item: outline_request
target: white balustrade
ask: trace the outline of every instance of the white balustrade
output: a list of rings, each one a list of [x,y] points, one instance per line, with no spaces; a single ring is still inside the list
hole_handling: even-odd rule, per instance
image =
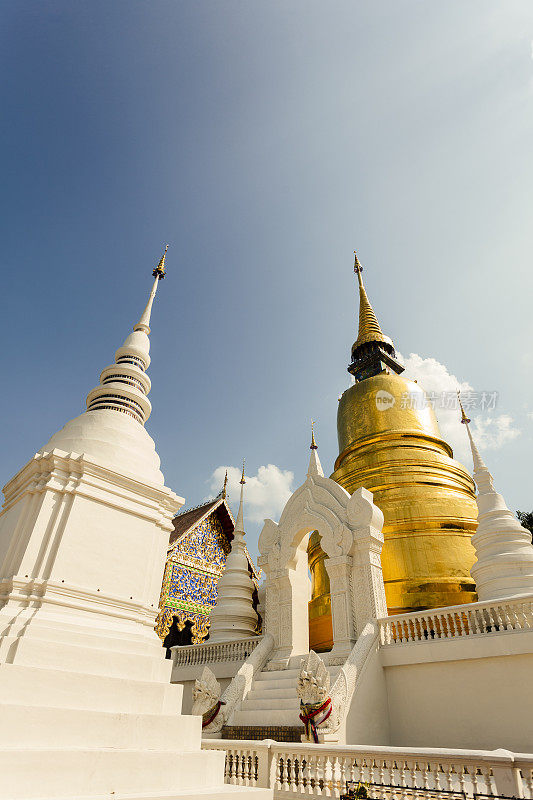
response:
[[[172,648],[174,666],[204,665],[209,663],[226,662],[244,662],[254,650],[262,639],[259,635],[250,639],[227,642],[209,643]]]
[[[368,788],[369,797],[385,800],[408,800],[426,789],[426,796],[438,800],[461,798],[473,798],[476,794],[491,797],[517,797],[533,800],[533,756],[502,751],[478,751],[413,748],[313,745],[309,744],[287,744],[266,740],[260,741],[214,740],[202,741],[203,749],[220,749],[226,751],[226,782],[237,785],[274,788],[274,798],[283,798],[291,794],[301,794],[314,797],[338,797],[345,791],[346,781],[363,782]]]
[[[533,595],[510,599],[489,601],[421,611],[391,616],[379,619],[381,645],[385,646],[441,639],[451,639],[456,637],[475,636],[527,629],[533,629]]]

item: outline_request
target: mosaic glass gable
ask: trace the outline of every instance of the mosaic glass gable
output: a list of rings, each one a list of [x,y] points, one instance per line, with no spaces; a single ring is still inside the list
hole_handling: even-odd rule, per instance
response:
[[[225,565],[230,545],[215,508],[208,516],[187,533],[170,548],[164,574],[156,630],[161,639],[165,638],[174,615],[183,623],[189,618],[193,622],[193,643],[200,643],[208,633],[210,612],[217,600],[217,583]]]

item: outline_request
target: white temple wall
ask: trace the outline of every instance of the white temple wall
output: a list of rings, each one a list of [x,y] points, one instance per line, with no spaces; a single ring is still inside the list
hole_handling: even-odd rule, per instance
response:
[[[0,580],[16,576],[49,580],[138,602],[157,611],[170,525],[168,504],[175,505],[173,493],[133,481],[90,464],[85,460],[80,462],[56,451],[54,457],[34,458],[6,487],[6,496],[11,504],[0,515]]]
[[[69,533],[58,552],[49,574],[52,579],[70,581],[83,581],[83,585],[116,595],[126,596],[153,605],[157,608],[163,571],[158,574],[157,588],[151,579],[154,566],[164,564],[167,545],[167,533],[144,519],[110,506],[101,505],[83,497],[76,497],[69,516]],[[110,530],[116,530],[116,536],[109,536]],[[83,575],[80,579],[80,564]],[[140,562],[140,556],[144,562],[144,566]]]
[[[29,542],[32,532],[32,520],[40,516],[45,522],[41,524],[37,519],[36,524],[42,536],[46,524],[50,522],[50,517],[54,504],[54,496],[51,492],[44,495],[28,494],[20,501],[0,513],[0,577],[8,577],[22,572],[21,567],[22,559],[29,549],[38,548],[38,543]],[[10,532],[21,529],[18,537],[12,537]]]
[[[533,671],[533,631],[521,631],[516,634],[487,636],[472,640],[447,641],[416,643],[380,651],[385,672],[390,722],[390,745],[492,749],[502,748],[520,752],[533,752],[533,693],[530,688]],[[357,705],[357,713],[364,713],[364,707]],[[355,743],[351,737],[348,742]]]
[[[385,746],[391,744],[388,695],[385,671],[382,664],[381,654],[377,641],[375,647],[365,663],[363,671],[359,677],[349,710],[339,732],[339,741],[351,744],[360,743]]]

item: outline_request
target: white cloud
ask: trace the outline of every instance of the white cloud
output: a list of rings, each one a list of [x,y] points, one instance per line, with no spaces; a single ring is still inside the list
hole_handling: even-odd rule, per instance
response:
[[[405,366],[405,376],[413,380],[417,380],[428,394],[435,393],[436,400],[434,408],[443,437],[453,448],[455,457],[470,468],[471,464],[471,455],[465,429],[460,420],[460,414],[456,400],[456,390],[460,390],[465,398],[474,390],[468,382],[461,382],[454,374],[450,373],[445,365],[432,358],[423,358],[417,354],[411,353],[408,358],[398,357]],[[496,414],[494,410],[484,412],[474,405],[466,410],[472,420],[471,429],[480,450],[498,449],[519,435],[519,430],[515,427],[513,418],[506,414]]]
[[[514,421],[512,417],[505,414],[494,417],[476,417],[473,421],[473,434],[479,449],[496,449],[519,436],[520,431],[514,427]]]
[[[272,463],[265,466],[260,466],[255,476],[246,475],[245,498],[245,524],[247,519],[252,522],[262,523],[265,518],[278,519],[286,503],[293,491],[294,472],[287,470],[283,470]],[[213,496],[219,492],[223,484],[226,468],[228,472],[228,498],[233,509],[237,507],[240,491],[241,469],[233,466],[218,466],[210,478],[210,490]]]

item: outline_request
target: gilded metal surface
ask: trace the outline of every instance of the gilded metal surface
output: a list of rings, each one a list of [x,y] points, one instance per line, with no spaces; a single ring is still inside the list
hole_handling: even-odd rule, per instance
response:
[[[308,551],[308,558],[312,584],[311,599],[308,606],[309,620],[309,634],[310,648],[318,652],[328,651],[332,648],[333,642],[330,588],[329,577],[325,568],[324,563],[326,556],[320,546],[320,536],[316,530],[309,536]]]
[[[331,477],[351,493],[361,485],[373,492],[375,502],[384,514],[384,545],[382,553],[382,565],[389,614],[472,602],[477,599],[470,569],[476,557],[470,540],[477,524],[477,511],[473,481],[465,468],[452,458],[452,449],[442,439],[434,413],[421,388],[415,383],[395,374],[381,373],[353,385],[341,397],[338,410],[339,454]],[[325,570],[323,560],[315,556],[317,572]]]
[[[353,385],[341,396],[338,412],[339,454],[332,477],[351,493],[361,485],[374,493],[374,500],[385,516],[382,563],[389,614],[476,601],[475,587],[470,571],[476,555],[470,539],[477,525],[477,510],[473,480],[464,467],[452,458],[452,450],[442,439],[432,407],[426,402],[423,390],[415,383],[395,374],[382,373]]]
[[[164,279],[166,272],[165,265],[165,261],[166,255],[168,248],[168,243],[165,248],[164,252],[159,262],[157,267],[153,270],[152,277],[159,277],[159,281],[160,280]]]

